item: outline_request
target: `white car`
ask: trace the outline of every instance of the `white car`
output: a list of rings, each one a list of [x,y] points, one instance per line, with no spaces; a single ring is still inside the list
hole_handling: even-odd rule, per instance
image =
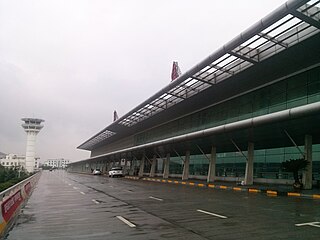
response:
[[[94,174],[92,175],[101,175],[102,173],[100,169],[96,169],[95,170],[94,169],[92,173]]]
[[[109,172],[109,177],[120,176],[122,177],[123,176],[123,172],[122,167],[113,167]]]

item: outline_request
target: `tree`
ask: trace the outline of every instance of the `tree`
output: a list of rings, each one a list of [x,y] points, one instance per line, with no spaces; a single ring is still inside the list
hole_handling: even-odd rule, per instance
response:
[[[24,171],[20,171],[20,175],[19,172],[19,168],[15,166],[14,166],[7,168],[6,168],[0,164],[0,192],[12,186],[21,181],[29,176],[29,174]]]
[[[296,188],[300,189],[302,188],[302,184],[299,178],[299,171],[303,170],[308,166],[309,162],[303,158],[299,159],[291,159],[286,161],[282,163],[282,169],[287,172],[292,172],[294,177],[295,182],[293,186]]]

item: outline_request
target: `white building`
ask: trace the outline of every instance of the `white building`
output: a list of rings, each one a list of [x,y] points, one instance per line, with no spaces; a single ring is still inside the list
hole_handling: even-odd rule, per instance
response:
[[[12,154],[8,154],[1,157],[0,160],[1,165],[5,167],[21,167],[21,169],[25,169],[26,168],[25,161],[25,157],[24,155],[14,154],[10,153]]]
[[[55,168],[66,168],[67,166],[70,162],[70,160],[62,158],[58,158],[60,159],[48,159],[44,164],[44,165],[49,166]]]
[[[11,154],[1,155],[0,158],[0,164],[5,167],[21,167],[21,170],[26,170],[26,159],[25,155],[15,154],[9,153]],[[39,167],[39,157],[35,157],[35,162],[34,169],[38,169]]]

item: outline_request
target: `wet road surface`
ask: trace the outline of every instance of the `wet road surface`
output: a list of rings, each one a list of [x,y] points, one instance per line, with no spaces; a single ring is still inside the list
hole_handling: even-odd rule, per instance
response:
[[[34,192],[19,217],[17,223],[6,238],[10,240],[25,239],[35,240],[42,239],[173,239],[313,239],[319,239],[320,233],[320,200],[280,197],[269,197],[260,194],[197,188],[189,186],[130,180],[122,178],[108,178],[104,176],[95,176],[69,173],[62,171],[49,172],[44,171]]]

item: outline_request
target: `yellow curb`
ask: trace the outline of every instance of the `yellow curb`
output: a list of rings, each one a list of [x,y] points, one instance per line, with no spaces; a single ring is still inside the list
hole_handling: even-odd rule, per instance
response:
[[[189,182],[189,186],[190,185],[194,186],[196,184],[192,182]]]
[[[313,196],[312,194],[313,198],[318,199],[320,199],[320,194],[313,194]]]
[[[186,185],[188,183],[184,182],[181,182],[181,184]]]
[[[163,183],[168,182],[166,180],[162,180],[162,182],[165,182]]]
[[[204,187],[204,184],[198,184],[199,187]]]
[[[267,190],[267,194],[272,195],[277,195],[278,194],[277,191]]]
[[[178,181],[174,181],[175,185],[176,184],[180,183]]]
[[[287,195],[290,196],[300,197],[302,195],[300,193],[296,193],[288,192]]]
[[[6,226],[8,224],[3,220],[4,221],[0,223],[0,233],[3,234]]]
[[[233,187],[233,190],[237,191],[241,191],[242,189],[238,187]]]
[[[208,184],[208,187],[213,188],[216,186],[213,184]]]
[[[224,185],[220,186],[220,189],[227,189],[227,186],[222,186]]]
[[[257,189],[252,189],[250,187],[248,191],[252,193],[257,193],[261,191]]]
[[[167,180],[167,182],[172,183],[172,180]]]

